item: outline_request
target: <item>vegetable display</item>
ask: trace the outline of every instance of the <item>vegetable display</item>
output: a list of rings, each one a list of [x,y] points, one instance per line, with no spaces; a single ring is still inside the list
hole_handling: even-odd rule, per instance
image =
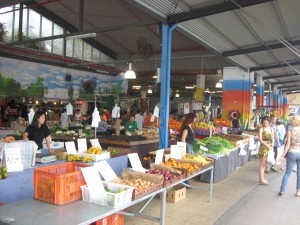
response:
[[[220,137],[212,136],[213,137],[208,137],[201,140],[201,142],[205,144],[208,150],[206,153],[211,154],[221,154],[228,151],[229,150],[234,148],[234,146],[226,139],[224,139]]]

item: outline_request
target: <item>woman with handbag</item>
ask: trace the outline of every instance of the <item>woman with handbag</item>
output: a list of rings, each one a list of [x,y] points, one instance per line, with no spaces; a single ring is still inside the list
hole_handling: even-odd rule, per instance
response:
[[[270,121],[269,117],[263,117],[261,121],[262,125],[259,130],[258,137],[260,144],[259,150],[258,152],[258,156],[260,159],[259,170],[258,168],[259,176],[259,183],[262,185],[267,185],[269,184],[267,180],[265,179],[264,174],[267,167],[267,163],[268,151],[273,150],[274,142],[274,133],[271,127],[270,126]]]
[[[287,161],[286,169],[285,173],[283,177],[280,189],[279,196],[282,196],[285,190],[290,175],[293,169],[293,167],[296,161],[297,169],[297,176],[296,191],[295,195],[296,197],[300,197],[300,169],[299,171],[300,163],[300,120],[298,116],[296,116],[292,119],[291,124],[292,128],[291,129],[287,131],[287,141],[282,155],[279,160],[282,161],[286,155],[286,163]]]

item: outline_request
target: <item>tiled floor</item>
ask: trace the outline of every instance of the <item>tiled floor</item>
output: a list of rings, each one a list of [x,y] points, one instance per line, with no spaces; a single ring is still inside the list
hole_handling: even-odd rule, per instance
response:
[[[207,190],[198,189],[198,187],[208,187],[208,184],[200,182],[194,178],[191,183],[195,188],[187,190],[187,198],[177,203],[167,203],[166,212],[166,225],[300,225],[300,198],[295,197],[296,173],[292,174],[285,194],[280,197],[277,196],[284,171],[265,175],[271,185],[267,186],[258,185],[258,159],[251,157],[251,161],[236,170],[223,180],[213,185],[213,201],[209,203]],[[160,224],[155,222],[133,217],[125,217],[125,225],[145,225]],[[150,203],[145,212],[158,216],[160,211],[159,200],[155,199]],[[136,206],[132,209],[136,209],[140,206]]]

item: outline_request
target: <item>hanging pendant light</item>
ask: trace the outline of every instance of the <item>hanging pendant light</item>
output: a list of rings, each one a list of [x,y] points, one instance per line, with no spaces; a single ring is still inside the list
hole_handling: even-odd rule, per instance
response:
[[[127,79],[136,79],[136,75],[134,71],[132,69],[132,63],[131,62],[127,63],[129,64],[129,67],[128,71],[126,71],[124,78]]]
[[[217,82],[215,87],[218,88],[222,88],[222,83],[219,81]]]
[[[149,88],[147,92],[148,94],[152,94],[153,93],[151,88]]]

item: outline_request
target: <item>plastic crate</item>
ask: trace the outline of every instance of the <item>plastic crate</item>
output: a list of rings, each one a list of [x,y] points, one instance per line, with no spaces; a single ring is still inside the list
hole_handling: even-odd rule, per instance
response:
[[[134,188],[132,187],[114,183],[104,183],[104,187],[109,189],[113,192],[105,192],[106,196],[103,196],[103,198],[97,200],[91,199],[91,197],[87,185],[85,185],[81,186],[82,191],[82,195],[83,201],[90,202],[97,204],[98,204],[115,208],[117,208],[127,204],[131,202],[133,192]],[[125,190],[121,192],[118,192],[122,190]]]
[[[124,225],[124,216],[123,214],[119,214],[115,213],[116,214],[113,214],[100,220],[96,221],[95,225]]]
[[[83,177],[80,167],[87,167],[90,165],[81,163],[71,162],[64,163],[40,168],[35,168],[34,173],[34,198],[40,200],[50,203],[60,205],[65,204],[82,198],[82,193],[80,187],[86,183]]]

